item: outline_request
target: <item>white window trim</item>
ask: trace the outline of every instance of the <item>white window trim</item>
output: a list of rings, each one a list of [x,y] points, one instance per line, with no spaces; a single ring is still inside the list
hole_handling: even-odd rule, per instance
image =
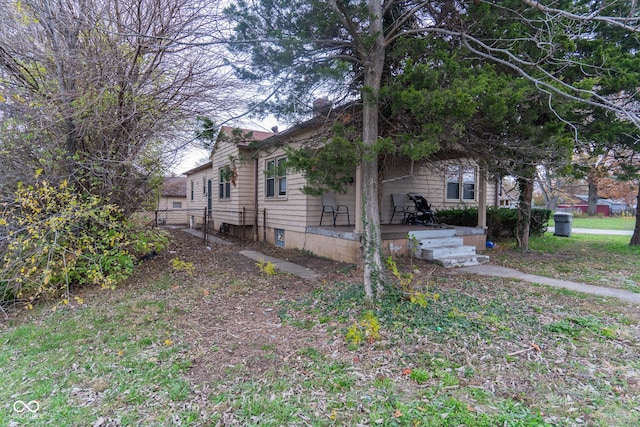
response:
[[[221,166],[218,170],[218,200],[227,201],[231,199],[231,180],[223,180],[222,172],[227,165],[224,166]],[[221,187],[223,191],[221,193]]]
[[[283,175],[275,175],[271,177],[268,176],[269,166],[270,162],[274,164],[274,169],[277,174],[278,167],[278,163],[282,161],[286,161],[286,156],[279,156],[265,160],[265,170],[264,193],[264,197],[269,200],[286,199],[288,195],[287,171],[285,170]],[[268,189],[269,187],[268,182],[273,179],[273,195],[268,195]],[[280,189],[280,183],[284,178],[284,186],[285,184],[284,194],[281,194]]]
[[[447,166],[445,173],[444,186],[445,202],[455,202],[462,203],[477,202],[478,176],[478,170],[477,166],[469,165],[457,165],[456,164]],[[448,186],[450,181],[449,182],[450,171],[454,168],[458,169],[456,173],[458,178],[457,185],[458,183],[458,198],[449,198]],[[464,198],[465,189],[464,188],[465,183],[464,180],[465,171],[473,171],[474,182],[473,183],[473,198]]]

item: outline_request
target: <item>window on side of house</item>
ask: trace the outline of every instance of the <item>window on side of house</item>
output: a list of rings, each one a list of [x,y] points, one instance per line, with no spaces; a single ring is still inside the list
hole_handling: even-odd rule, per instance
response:
[[[287,192],[287,188],[286,165],[286,158],[278,158],[277,161],[277,167],[276,169],[278,185],[278,196],[286,196]]]
[[[228,168],[223,167],[219,169],[219,199],[230,199],[230,194],[231,186],[230,177],[227,171]]]
[[[195,185],[193,180],[191,180],[190,185],[190,200],[193,201],[194,199],[194,185]]]
[[[204,197],[206,194],[206,174],[202,179],[202,193]]]
[[[476,174],[476,169],[472,166],[467,166],[456,165],[447,167],[446,176],[446,199],[449,201],[471,201],[475,200]]]
[[[285,157],[280,157],[278,158],[267,161],[265,167],[265,196],[268,198],[285,197],[287,193],[286,159]]]
[[[174,202],[176,201],[172,202],[172,205],[173,209],[181,209],[182,207],[182,202]]]

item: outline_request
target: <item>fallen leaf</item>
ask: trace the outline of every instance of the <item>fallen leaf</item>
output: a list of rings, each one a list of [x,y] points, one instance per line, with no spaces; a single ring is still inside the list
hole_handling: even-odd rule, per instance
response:
[[[396,418],[402,417],[403,414],[398,410],[396,410],[393,415]]]
[[[410,375],[412,373],[412,369],[410,368],[406,368],[402,370],[402,375]]]

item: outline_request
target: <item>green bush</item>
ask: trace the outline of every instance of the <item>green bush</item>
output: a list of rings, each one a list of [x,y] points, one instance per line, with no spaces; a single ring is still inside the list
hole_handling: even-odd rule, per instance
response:
[[[8,205],[0,217],[0,227],[7,230],[0,265],[0,301],[18,300],[30,304],[39,299],[68,298],[70,286],[96,285],[112,288],[131,274],[137,258],[142,254],[161,249],[168,242],[165,234],[155,231],[135,228],[115,205],[106,204],[97,196],[77,192],[65,181],[55,186],[46,181],[37,180],[33,186],[19,185],[13,202]]]
[[[517,209],[512,209],[493,207],[487,208],[487,218],[488,236],[492,239],[498,239],[511,238],[515,237],[518,213]],[[438,222],[451,225],[473,227],[477,226],[478,213],[477,208],[458,209],[442,210],[437,213]],[[548,223],[552,214],[551,210],[539,208],[533,208],[530,223],[530,236],[541,236],[547,231]]]
[[[456,209],[442,210],[437,212],[437,218],[438,222],[450,225],[472,227],[478,226],[478,212],[477,208],[460,208]]]
[[[548,228],[548,224],[552,216],[553,211],[548,209],[542,208],[532,208],[532,214],[530,224],[530,235],[533,236],[539,237],[544,235]]]

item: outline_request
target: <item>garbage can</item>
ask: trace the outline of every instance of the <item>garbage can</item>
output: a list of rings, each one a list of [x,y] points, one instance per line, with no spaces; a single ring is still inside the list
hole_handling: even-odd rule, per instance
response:
[[[554,236],[560,236],[569,237],[571,236],[572,220],[572,213],[562,212],[555,212],[554,217],[555,227]]]

